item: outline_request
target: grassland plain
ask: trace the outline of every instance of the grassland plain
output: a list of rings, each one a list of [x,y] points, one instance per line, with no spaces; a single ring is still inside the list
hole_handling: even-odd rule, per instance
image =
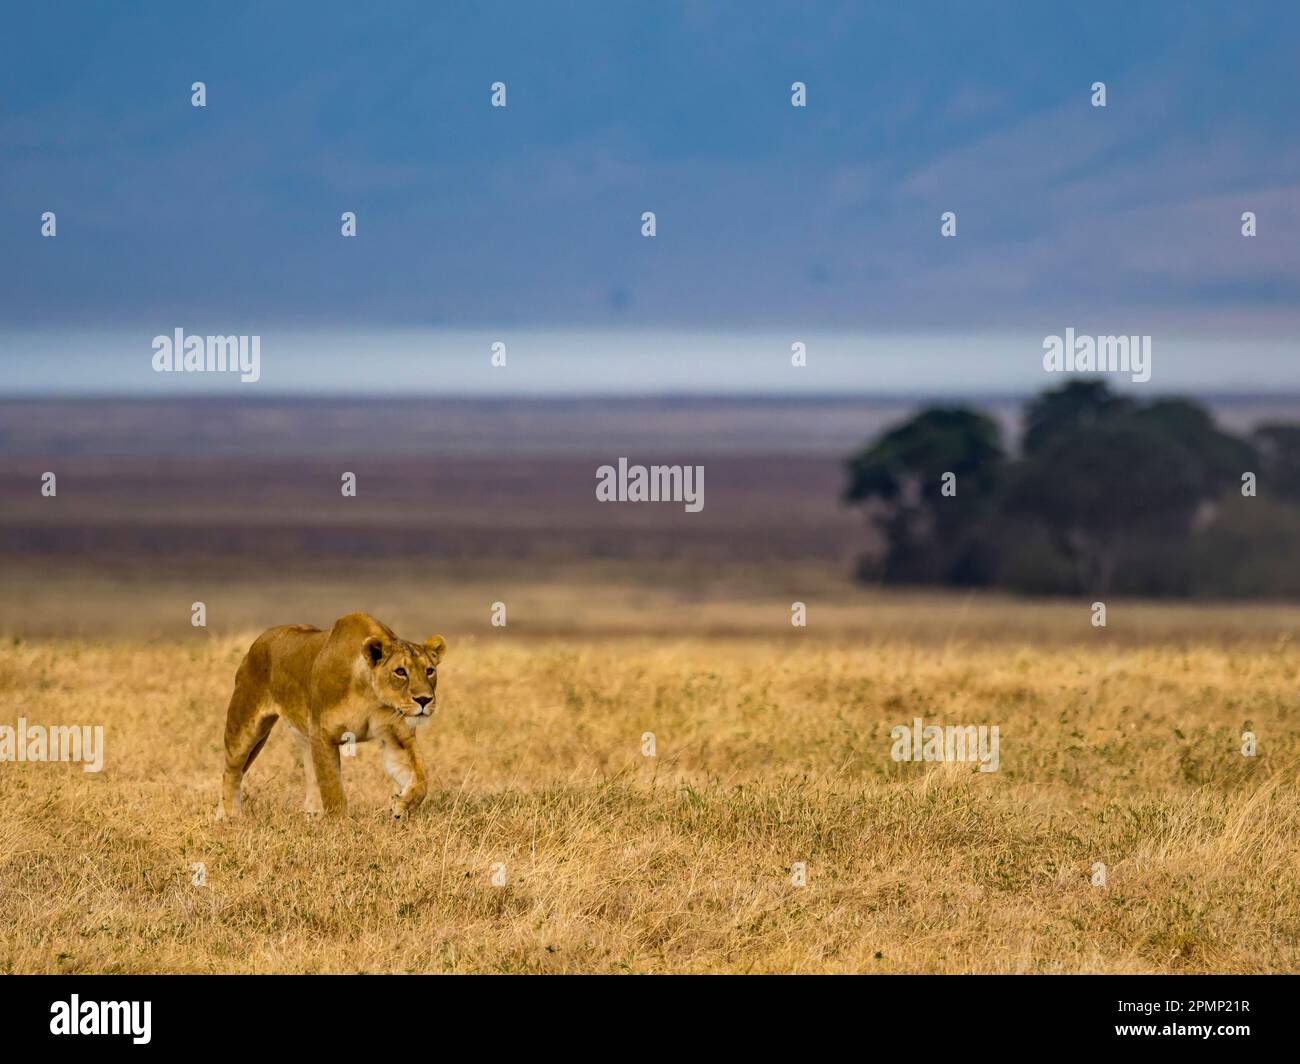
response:
[[[652,598],[663,625],[608,627],[617,604],[596,597],[592,635],[437,624],[453,643],[441,674],[439,715],[419,736],[433,784],[428,802],[409,824],[390,823],[379,751],[363,744],[343,768],[352,811],[342,823],[306,819],[295,744],[277,731],[249,775],[246,819],[214,824],[223,716],[235,667],[258,627],[144,634],[125,623],[91,632],[25,638],[16,606],[0,617],[0,722],[104,724],[107,752],[101,774],[64,764],[0,764],[0,970],[8,972],[1200,972],[1279,972],[1300,968],[1300,747],[1296,608],[1113,606],[1111,630],[1089,630],[1086,606],[975,598],[877,595],[836,604],[799,633],[769,615],[782,603],[751,601],[721,625],[718,604]],[[1002,768],[893,762],[889,730],[920,715],[927,723],[999,725]],[[423,636],[418,605],[392,593],[373,607],[405,634]],[[285,596],[279,620],[314,620],[334,600]],[[1258,735],[1258,756],[1241,756],[1244,730]],[[642,756],[643,733],[655,733],[656,757]],[[1091,884],[1094,863],[1106,864],[1106,886]],[[793,884],[794,863],[806,864],[806,886]]]

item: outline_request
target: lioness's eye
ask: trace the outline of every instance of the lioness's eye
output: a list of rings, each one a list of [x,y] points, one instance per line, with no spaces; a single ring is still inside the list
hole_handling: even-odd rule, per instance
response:
[[[434,674],[434,671],[432,667],[426,668],[426,675],[431,678]]]
[[[405,678],[407,677],[407,673],[405,669],[400,667],[395,670],[395,674],[400,677]]]

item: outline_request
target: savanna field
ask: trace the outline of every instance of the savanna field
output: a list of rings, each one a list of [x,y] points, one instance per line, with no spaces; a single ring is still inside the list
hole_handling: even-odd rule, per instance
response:
[[[16,972],[1284,972],[1300,967],[1300,739],[1296,739],[1299,608],[1113,603],[1107,629],[1092,629],[1086,603],[817,590],[803,631],[789,627],[789,594],[745,594],[742,575],[728,576],[732,600],[646,583],[621,589],[602,579],[515,584],[510,626],[493,630],[485,621],[493,580],[467,570],[420,589],[381,579],[361,602],[347,584],[230,581],[217,593],[225,620],[198,631],[187,625],[188,590],[84,578],[66,585],[12,571],[0,620],[0,722],[104,724],[106,757],[98,775],[67,764],[0,764],[0,971]],[[418,737],[431,778],[430,798],[410,823],[391,823],[379,750],[363,743],[343,765],[351,812],[343,823],[307,819],[296,747],[281,724],[247,777],[244,820],[214,824],[224,714],[236,664],[264,622],[328,622],[349,608],[369,609],[410,638],[443,631],[452,647],[440,671],[439,713]],[[891,761],[890,729],[921,716],[927,724],[998,724],[1001,769]],[[1257,756],[1241,755],[1245,730],[1257,735]],[[654,733],[655,757],[642,756],[644,733]],[[792,882],[796,862],[806,865],[806,886]],[[42,595],[41,624],[25,604]],[[163,619],[174,596],[182,622]]]

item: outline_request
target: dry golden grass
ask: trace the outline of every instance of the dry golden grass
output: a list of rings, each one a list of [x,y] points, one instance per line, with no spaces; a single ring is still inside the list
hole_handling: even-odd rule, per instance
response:
[[[1137,647],[1084,634],[1077,641],[959,640],[937,619],[928,639],[833,642],[808,633],[683,639],[658,635],[530,640],[509,630],[454,638],[442,675],[439,713],[419,738],[433,779],[429,801],[411,823],[390,823],[379,752],[364,744],[344,769],[352,809],[346,822],[310,821],[299,812],[302,785],[293,742],[277,732],[248,776],[245,820],[215,824],[221,729],[234,670],[254,631],[175,640],[9,640],[0,651],[0,722],[103,723],[108,757],[100,775],[65,764],[0,764],[0,971],[15,972],[689,971],[1088,972],[1295,971],[1300,965],[1300,812],[1296,691],[1300,652],[1286,639],[1226,643],[1209,637]],[[1001,733],[1001,771],[892,762],[888,729],[919,716],[936,723],[997,723]],[[979,604],[984,623],[1021,631],[1014,606]],[[1242,757],[1240,735],[1249,726],[1259,737],[1258,757]],[[657,758],[640,755],[643,732],[656,734]],[[807,886],[791,884],[791,863],[807,863]],[[1106,863],[1107,886],[1090,885],[1091,866]],[[192,863],[206,865],[206,886],[191,885]],[[492,885],[494,863],[505,865],[505,886]]]

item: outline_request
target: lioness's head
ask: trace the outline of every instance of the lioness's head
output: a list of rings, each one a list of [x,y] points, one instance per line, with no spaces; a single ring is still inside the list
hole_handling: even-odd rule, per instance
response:
[[[400,712],[412,723],[418,723],[432,715],[436,705],[437,665],[445,653],[447,644],[441,635],[430,636],[421,644],[375,636],[366,640],[363,651],[369,666],[375,694],[382,704]]]

